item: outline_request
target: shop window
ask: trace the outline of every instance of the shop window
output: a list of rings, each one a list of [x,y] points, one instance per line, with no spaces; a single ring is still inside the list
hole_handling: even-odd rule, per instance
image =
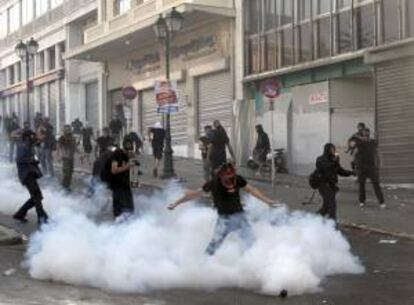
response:
[[[383,0],[382,3],[382,30],[383,34],[382,37],[384,42],[389,42],[394,41],[399,39],[399,17],[398,0]]]
[[[337,40],[338,48],[338,53],[344,53],[352,51],[352,35],[351,31],[352,17],[351,10],[347,10],[342,12],[338,15],[337,23],[338,27],[337,33],[338,33],[337,37],[338,41]]]
[[[330,56],[331,36],[331,29],[330,18],[322,18],[317,21],[317,32],[318,46],[317,44],[318,50],[318,58],[321,58]]]
[[[312,60],[313,56],[313,49],[311,25],[310,23],[303,23],[302,25],[298,27],[298,37],[299,47],[298,45],[299,54],[298,58],[299,62],[304,62]]]
[[[281,21],[281,25],[284,25],[289,24],[293,22],[293,2],[295,1],[289,0],[283,0],[282,6]]]
[[[293,38],[293,32],[292,28],[287,28],[283,30],[282,35],[282,65],[285,66],[293,65],[294,61]]]
[[[368,4],[355,9],[356,27],[357,49],[361,49],[370,47],[374,45],[375,17],[373,4]]]
[[[277,69],[278,54],[278,50],[277,37],[276,33],[274,33],[266,35],[266,46],[265,50],[266,54],[266,70],[273,70]]]

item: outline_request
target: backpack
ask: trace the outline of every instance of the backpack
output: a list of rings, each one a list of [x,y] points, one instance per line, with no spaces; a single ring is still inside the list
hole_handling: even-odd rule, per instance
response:
[[[317,169],[315,169],[309,176],[309,184],[313,190],[314,189],[320,188],[319,187],[322,181],[322,176],[321,172]]]

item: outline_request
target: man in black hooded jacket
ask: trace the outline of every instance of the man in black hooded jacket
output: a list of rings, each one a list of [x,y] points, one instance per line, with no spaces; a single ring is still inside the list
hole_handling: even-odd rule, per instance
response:
[[[339,190],[337,185],[338,181],[338,175],[343,176],[347,176],[354,175],[354,172],[347,170],[342,168],[339,161],[339,157],[336,152],[336,147],[331,143],[327,143],[324,147],[324,151],[322,156],[318,157],[316,163],[316,167],[320,174],[321,178],[318,190],[321,195],[323,199],[323,204],[318,213],[323,216],[329,215],[327,216],[336,221],[336,194]]]

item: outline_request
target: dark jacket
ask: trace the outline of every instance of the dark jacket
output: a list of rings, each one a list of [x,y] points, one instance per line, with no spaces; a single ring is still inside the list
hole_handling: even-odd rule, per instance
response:
[[[377,149],[377,141],[372,139],[371,139],[367,141],[362,140],[357,142],[357,147],[358,151],[355,158],[355,161],[359,170],[370,170],[377,169],[378,167],[379,161]]]
[[[343,176],[351,176],[354,172],[347,170],[343,169],[340,164],[339,157],[333,156],[330,152],[332,144],[326,144],[324,150],[324,154],[317,158],[316,165],[317,170],[321,173],[321,184],[327,184],[333,188],[337,189],[338,175]]]
[[[256,145],[254,149],[256,153],[263,154],[267,155],[270,151],[271,150],[270,143],[268,135],[264,131],[260,131],[259,133],[258,131],[258,137]]]
[[[38,162],[35,158],[34,149],[34,143],[29,140],[20,140],[17,144],[16,161],[18,173],[18,177],[22,184],[25,184],[28,178],[39,179],[42,175],[42,174],[38,166]]]

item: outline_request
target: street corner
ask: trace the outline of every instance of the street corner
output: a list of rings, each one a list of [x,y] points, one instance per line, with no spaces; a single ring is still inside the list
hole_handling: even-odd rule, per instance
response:
[[[4,246],[11,245],[21,244],[23,241],[21,234],[10,228],[4,226],[0,224],[0,246]]]

